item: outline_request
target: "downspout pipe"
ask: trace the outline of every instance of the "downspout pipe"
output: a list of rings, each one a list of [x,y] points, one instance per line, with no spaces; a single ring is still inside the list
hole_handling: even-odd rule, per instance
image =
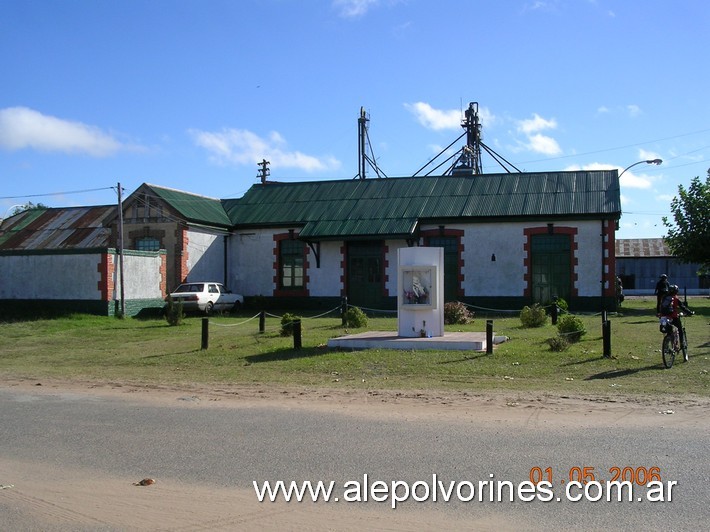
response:
[[[227,287],[230,289],[232,288],[228,286],[227,277],[228,279],[228,246],[229,238],[228,240],[229,235],[224,235],[223,238],[223,286]]]
[[[606,275],[605,268],[605,259],[604,255],[605,249],[605,233],[604,218],[601,221],[601,229],[600,233],[601,239],[601,282],[600,280],[601,288],[600,292],[601,300],[601,309],[602,311],[606,310],[605,297],[604,298],[605,290]]]

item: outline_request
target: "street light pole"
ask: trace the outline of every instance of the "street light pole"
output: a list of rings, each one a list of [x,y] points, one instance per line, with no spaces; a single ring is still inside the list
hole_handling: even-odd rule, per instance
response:
[[[654,159],[652,160],[644,160],[634,163],[627,167],[619,174],[619,178],[628,170],[633,167],[642,164],[650,164],[659,165],[663,163],[662,159]]]

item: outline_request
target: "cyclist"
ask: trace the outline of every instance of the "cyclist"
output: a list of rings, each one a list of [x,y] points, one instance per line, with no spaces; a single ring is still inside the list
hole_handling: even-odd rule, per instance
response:
[[[670,285],[668,293],[664,297],[660,306],[660,315],[669,318],[672,325],[676,327],[679,333],[683,330],[680,316],[682,311],[691,316],[693,313],[678,297],[678,291],[679,289],[677,285]],[[687,351],[684,355],[684,362],[688,361]],[[678,345],[674,347],[678,350]]]
[[[661,305],[664,297],[669,294],[670,286],[667,274],[662,274],[659,280],[656,285],[654,292],[657,298],[657,303],[656,312],[659,317],[661,314]]]

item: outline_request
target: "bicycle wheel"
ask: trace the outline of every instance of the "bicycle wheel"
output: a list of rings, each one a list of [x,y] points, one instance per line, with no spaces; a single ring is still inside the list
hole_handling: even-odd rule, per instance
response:
[[[671,334],[667,334],[663,339],[662,350],[662,355],[664,366],[669,370],[673,365],[675,357],[675,352],[673,344],[673,337]]]
[[[680,342],[683,355],[684,359],[684,361],[688,362],[688,356],[687,352],[688,350],[687,341],[687,337],[686,333],[685,328],[681,328],[680,338]]]

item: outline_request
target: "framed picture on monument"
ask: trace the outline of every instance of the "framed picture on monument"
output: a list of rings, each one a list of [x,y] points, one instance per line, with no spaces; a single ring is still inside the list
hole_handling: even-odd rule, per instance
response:
[[[437,296],[436,291],[437,267],[433,265],[418,265],[414,266],[402,266],[399,270],[400,301],[402,306],[411,309],[429,309],[436,308]]]

